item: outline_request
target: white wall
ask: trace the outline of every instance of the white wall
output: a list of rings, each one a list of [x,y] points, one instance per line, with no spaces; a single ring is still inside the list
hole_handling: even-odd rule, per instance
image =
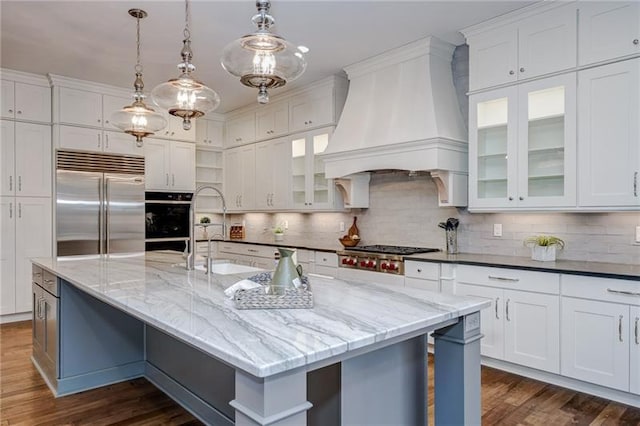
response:
[[[280,213],[276,214],[258,213],[231,216],[231,222],[240,223],[245,219],[247,240],[263,242],[274,242],[271,230],[275,225],[285,220],[289,221],[289,229],[285,235],[285,242],[324,248],[340,248],[338,238],[347,232],[339,232],[339,223],[343,221],[348,229],[355,214],[358,218],[358,225],[363,244],[389,244],[444,248],[444,231],[436,225],[450,217],[458,217],[461,223],[459,230],[459,248],[461,252],[529,256],[529,249],[523,246],[522,240],[527,236],[544,233],[552,234],[564,239],[567,247],[558,254],[560,259],[582,260],[640,264],[640,244],[634,243],[635,227],[640,225],[640,212],[600,213],[524,213],[472,214],[463,209],[437,207],[437,196],[435,183],[427,174],[409,178],[406,172],[373,173],[370,189],[370,209],[355,210],[351,213]],[[503,237],[492,237],[493,223],[501,223],[503,227]]]

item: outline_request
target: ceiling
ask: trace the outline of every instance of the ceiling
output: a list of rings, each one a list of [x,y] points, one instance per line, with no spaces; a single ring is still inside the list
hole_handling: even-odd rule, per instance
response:
[[[135,7],[145,9],[150,16],[141,21],[141,53],[147,91],[167,79],[176,77],[184,25],[184,1],[18,1],[2,0],[0,4],[1,22],[1,67],[40,74],[50,73],[128,88],[133,85],[135,57],[135,20],[128,15],[127,10]],[[275,31],[294,44],[310,47],[307,70],[300,78],[284,88],[271,91],[272,97],[284,90],[301,86],[339,72],[345,66],[428,35],[434,35],[457,45],[465,42],[458,30],[527,5],[532,1],[374,1],[272,0],[271,13],[276,21]],[[254,30],[250,20],[256,12],[254,0],[217,1],[194,0],[191,4],[192,17],[191,32],[197,78],[218,92],[223,100],[217,112],[227,112],[255,101],[256,91],[245,87],[221,68],[219,60],[222,49],[229,42]]]

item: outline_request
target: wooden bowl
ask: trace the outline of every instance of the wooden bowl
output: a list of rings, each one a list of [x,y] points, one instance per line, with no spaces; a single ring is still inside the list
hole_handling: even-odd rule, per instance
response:
[[[360,239],[352,240],[354,239],[348,238],[344,238],[344,237],[339,239],[340,243],[345,247],[353,247],[357,246],[360,241]]]

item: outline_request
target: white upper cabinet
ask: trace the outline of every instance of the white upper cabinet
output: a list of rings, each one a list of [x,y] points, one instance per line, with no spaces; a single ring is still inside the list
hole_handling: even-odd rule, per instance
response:
[[[470,96],[470,144],[469,149],[470,209],[491,209],[568,207],[576,205],[576,80],[575,73],[571,73]]]
[[[154,105],[156,111],[161,113],[167,121],[167,126],[163,129],[155,133],[153,137],[193,142],[196,141],[197,120],[192,120],[190,129],[185,130],[183,126],[183,122],[182,118],[174,116]]]
[[[59,113],[57,122],[65,124],[71,124],[95,127],[103,127],[102,99],[102,95],[99,93],[64,87],[59,87],[58,103]]]
[[[225,148],[233,147],[253,142],[256,140],[255,112],[251,111],[234,117],[228,120],[226,123]]]
[[[255,145],[247,145],[224,151],[224,190],[228,211],[240,211],[253,210],[255,207],[256,162],[255,153]]]
[[[290,147],[288,138],[276,139],[256,144],[255,149],[255,154],[256,162],[255,171],[256,175],[255,204],[256,209],[263,210],[285,209],[290,207],[290,170],[291,164]]]
[[[578,76],[579,85],[578,98],[580,125],[578,132],[580,144],[579,154],[578,205],[589,207],[640,207],[640,58],[579,71]]]
[[[289,127],[291,132],[298,132],[333,124],[337,121],[336,111],[334,103],[334,87],[325,87],[302,94],[290,100],[289,109]]]
[[[108,129],[119,130],[116,126],[111,123],[111,117],[115,112],[120,110],[124,107],[132,104],[133,100],[132,98],[121,97],[117,96],[107,95],[102,95],[102,105],[103,117],[104,121],[103,126]]]
[[[540,13],[507,25],[472,34],[467,37],[470,48],[470,90],[472,91],[540,76],[575,67],[577,62],[577,29],[576,4],[569,4]]]
[[[270,104],[267,106],[261,106],[256,112],[256,139],[258,140],[269,139],[289,133],[289,106],[288,102],[281,102],[279,103]]]
[[[224,137],[224,122],[216,120],[209,120],[201,118],[196,120],[196,143],[201,146],[206,147],[222,148]]]
[[[145,186],[147,190],[182,191],[195,191],[195,145],[188,142],[170,141],[151,138],[146,138],[144,143],[145,165]]]
[[[6,80],[2,80],[2,118],[6,118],[47,123],[51,123],[51,91],[50,87],[23,83]]]
[[[54,133],[58,140],[57,146],[60,148],[78,150],[100,152],[104,152],[127,155],[144,155],[144,151],[143,147],[137,145],[136,138],[128,134],[114,131],[104,131],[99,129],[83,127],[60,125],[54,126]],[[145,137],[144,141],[148,140]]]
[[[8,195],[46,197],[51,196],[51,154],[52,150],[51,141],[51,126],[45,125],[1,120],[2,138],[0,148],[0,162],[2,166],[0,178],[0,195]]]
[[[584,1],[579,3],[579,31],[578,56],[580,65],[586,65],[635,54],[640,54],[640,2],[635,0],[627,2],[600,2]]]

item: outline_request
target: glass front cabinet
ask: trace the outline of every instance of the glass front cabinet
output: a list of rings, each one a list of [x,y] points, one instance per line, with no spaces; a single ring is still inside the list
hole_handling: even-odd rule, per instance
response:
[[[576,74],[572,73],[470,96],[470,185],[469,208],[485,210],[519,208],[560,208],[576,205]]]
[[[327,148],[334,127],[330,127],[295,135],[291,142],[291,154],[292,160],[291,167],[292,175],[291,188],[292,192],[293,208],[297,210],[330,210],[336,208],[335,204],[336,196],[333,180],[325,178],[324,163],[320,156]]]

